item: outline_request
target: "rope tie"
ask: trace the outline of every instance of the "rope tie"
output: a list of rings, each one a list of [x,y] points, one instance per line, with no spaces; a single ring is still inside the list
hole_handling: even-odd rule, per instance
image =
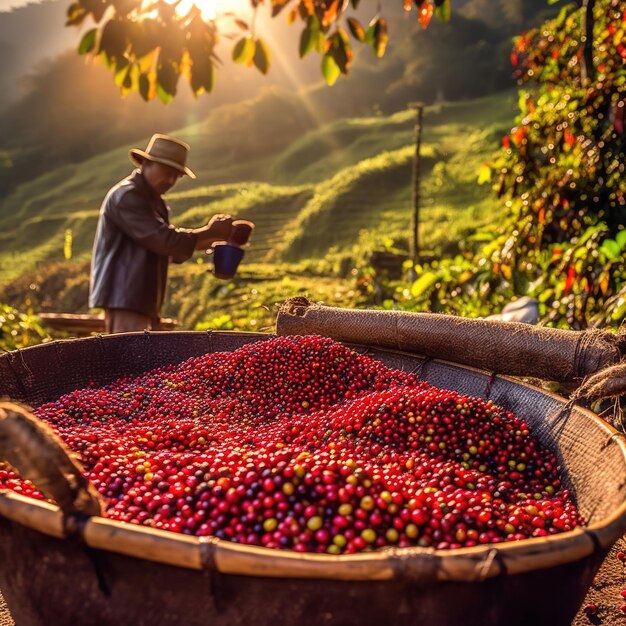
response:
[[[207,352],[213,352],[214,350],[214,340],[215,336],[214,331],[213,329],[207,329],[206,333],[208,341],[208,347]]]
[[[18,349],[16,351],[20,359],[21,364],[24,369],[31,378],[35,376],[34,375],[32,371],[28,365],[24,357],[23,352],[22,350]]]
[[[14,355],[11,353],[9,353],[9,357],[7,361],[15,380],[17,383],[20,389],[22,397],[24,398],[28,397],[28,391],[21,376],[18,372],[14,366]]]
[[[606,442],[601,446],[600,451],[602,452],[612,444],[619,440],[624,438],[624,434],[617,432],[610,436]]]
[[[565,423],[570,416],[573,409],[576,403],[576,398],[571,398],[567,403],[565,403],[555,418],[554,423],[557,426],[561,425],[561,427],[564,427]]]
[[[221,613],[227,610],[229,606],[229,601],[224,592],[222,581],[216,562],[216,555],[219,539],[212,536],[200,537],[200,551],[202,567],[202,574],[207,583],[209,595],[217,613]]]
[[[430,356],[426,356],[417,363],[417,364],[409,373],[415,375],[418,380],[423,380],[423,376],[425,375],[425,369],[428,363],[432,360]]]
[[[64,359],[64,344],[59,341],[54,342],[55,348],[55,353],[60,371],[62,371],[65,366]]]
[[[602,365],[610,364],[609,367],[619,363],[626,357],[626,333],[615,334],[611,332],[594,329],[589,329],[580,333],[576,343],[573,361],[572,379],[579,379],[587,376],[590,371],[596,373],[605,369]],[[599,353],[607,356],[599,357]]]
[[[395,579],[402,579],[414,583],[419,583],[430,582],[436,579],[438,569],[442,566],[439,559],[432,548],[427,549],[417,555],[412,549],[402,548],[391,548],[389,551],[390,558],[389,563],[394,573]]]
[[[608,367],[587,378],[572,396],[573,401],[584,400],[591,404],[611,399],[615,400],[615,404],[613,413],[619,413],[620,405],[620,398],[626,394],[626,359],[621,362]],[[606,421],[614,421],[610,419]]]
[[[624,320],[621,325],[618,331],[616,338],[616,346],[619,352],[620,358],[623,360],[626,356],[626,320]]]
[[[152,331],[145,329],[143,331],[143,340],[144,348],[148,356],[148,360],[149,368],[151,369],[155,367],[154,362],[154,344],[152,335]]]
[[[610,342],[617,354],[612,364],[605,367],[584,379],[582,383],[572,396],[572,400],[585,401],[590,405],[608,400],[614,400],[607,421],[614,424],[617,420],[624,427],[620,400],[626,393],[626,323],[622,323],[617,335],[600,331],[586,331],[581,337],[576,353],[576,367],[580,368],[584,361],[585,352],[591,340],[595,340],[603,335],[606,342]]]
[[[213,536],[206,536],[199,539],[201,562],[203,571],[212,571],[217,570],[216,557],[217,548],[219,539]]]
[[[593,544],[594,548],[594,552],[599,552],[603,550],[602,545],[597,535],[594,531],[589,530],[585,530],[585,535],[590,538]]]
[[[105,362],[106,362],[107,353],[104,344],[103,334],[99,334],[95,336],[96,342],[95,346],[96,345],[100,356],[104,363]]]
[[[489,375],[483,394],[487,400],[488,399],[489,399],[491,392],[492,386],[495,381],[497,377],[497,373],[493,372]]]
[[[311,303],[308,298],[300,296],[296,296],[288,299],[284,304],[285,310],[291,315],[302,317],[304,316]]]
[[[488,578],[489,574],[494,562],[497,561],[499,568],[498,575],[506,575],[507,571],[506,564],[502,555],[498,549],[492,547],[483,559],[476,564],[474,581],[481,582]]]
[[[87,545],[81,543],[82,549],[92,566],[94,571],[100,592],[109,598],[112,594],[111,586],[108,581],[105,569],[105,559],[98,551],[91,548]]]

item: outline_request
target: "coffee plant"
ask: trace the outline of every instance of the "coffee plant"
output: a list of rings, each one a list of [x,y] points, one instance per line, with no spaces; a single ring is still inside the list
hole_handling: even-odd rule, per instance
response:
[[[42,326],[38,317],[31,312],[23,313],[8,305],[0,303],[0,350],[7,351],[38,344],[49,336]]]
[[[486,241],[472,257],[444,261],[436,267],[425,267],[418,281],[402,292],[403,307],[461,312],[471,309],[486,311],[520,294],[538,297],[543,320],[558,326],[580,329],[592,326],[619,326],[626,314],[626,269],[623,262],[626,245],[626,116],[626,9],[620,0],[597,0],[588,11],[574,4],[563,8],[558,17],[518,37],[511,55],[519,79],[527,86],[519,94],[519,112],[514,128],[502,139],[502,146],[484,178],[496,177],[495,190],[506,206],[506,221],[478,238]]]
[[[84,33],[78,48],[79,53],[98,57],[114,74],[114,79],[123,94],[138,92],[146,101],[157,97],[167,104],[176,94],[179,77],[185,76],[194,94],[213,91],[216,68],[222,63],[215,50],[222,38],[233,39],[232,60],[237,64],[253,67],[265,75],[271,67],[271,53],[266,38],[259,36],[256,16],[259,8],[268,7],[272,19],[286,14],[289,24],[302,23],[298,52],[300,58],[315,50],[321,55],[321,73],[330,86],[343,74],[348,74],[353,58],[352,41],[369,45],[378,58],[384,55],[389,38],[386,18],[380,13],[380,3],[367,25],[349,13],[358,8],[359,0],[245,0],[246,10],[241,7],[218,11],[219,3],[154,0],[76,0],[67,9],[67,26],[79,26],[90,20],[96,25]],[[402,0],[405,12],[416,11],[419,23],[426,28],[434,14],[446,22],[450,15],[450,0]]]

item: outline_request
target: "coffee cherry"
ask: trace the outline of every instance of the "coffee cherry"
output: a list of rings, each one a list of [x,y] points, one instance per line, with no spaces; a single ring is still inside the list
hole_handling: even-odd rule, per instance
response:
[[[247,345],[233,352],[209,354],[99,388],[92,384],[35,409],[38,416],[52,426],[82,461],[86,475],[107,500],[106,517],[170,531],[300,552],[347,554],[393,546],[419,546],[449,549],[545,536],[572,529],[584,522],[567,491],[562,489],[556,456],[535,439],[526,423],[492,403],[428,385],[411,374],[395,370],[329,339],[311,336],[278,338]],[[40,500],[44,495],[5,466],[0,466],[0,486]]]
[[[598,612],[598,608],[596,604],[590,603],[585,606],[585,612],[590,615],[596,615]]]

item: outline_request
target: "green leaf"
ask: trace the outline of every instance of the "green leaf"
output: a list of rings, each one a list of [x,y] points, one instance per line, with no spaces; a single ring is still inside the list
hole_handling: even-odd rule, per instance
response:
[[[308,54],[312,50],[316,47],[321,31],[319,22],[316,16],[314,14],[308,18],[307,23],[300,36],[299,51],[300,58],[302,58]]]
[[[615,239],[620,249],[620,251],[623,251],[626,246],[626,230],[622,230],[617,233]]]
[[[527,99],[528,92],[522,89],[520,89],[518,93],[518,105],[520,112],[520,116],[526,116],[528,109],[527,110],[528,97]]]
[[[126,47],[126,31],[125,24],[127,23],[117,19],[111,19],[103,26],[100,42],[100,51],[105,51],[110,59],[116,59],[120,57],[124,54]]]
[[[451,17],[450,0],[445,0],[442,2],[435,2],[436,7],[435,10],[435,14],[441,21],[445,22],[449,22]]]
[[[137,58],[141,58],[154,51],[157,46],[157,42],[161,29],[155,21],[150,19],[146,19],[139,23],[134,23],[128,31],[128,35],[133,52]]]
[[[387,21],[383,18],[378,18],[374,25],[374,35],[373,48],[376,56],[380,58],[384,56],[388,40]]]
[[[97,56],[97,57],[104,65],[106,67],[109,69],[113,69],[115,65],[114,61],[110,60],[106,53],[107,52],[101,51]]]
[[[365,41],[366,34],[365,30],[361,24],[357,19],[351,17],[347,19],[347,20],[350,31],[354,37],[356,39],[361,42]]]
[[[160,101],[164,104],[169,104],[172,100],[174,96],[168,93],[164,90],[160,84],[156,84],[156,94]]]
[[[132,89],[133,83],[133,71],[134,65],[129,66],[124,79],[122,83],[121,88],[123,90],[124,94],[128,92]]]
[[[349,46],[349,40],[345,31],[339,30],[333,34],[331,38],[331,46],[329,51],[336,63],[342,73],[346,74],[351,60],[351,52]]]
[[[130,68],[129,60],[122,56],[115,64],[114,73],[114,81],[118,87],[122,87],[125,82],[128,75]]]
[[[276,17],[283,9],[289,2],[291,0],[273,0],[272,5],[272,17]]]
[[[197,95],[204,91],[211,92],[214,84],[214,65],[210,58],[205,54],[199,54],[191,57],[192,64],[191,67],[191,78],[190,82],[193,93]]]
[[[256,48],[254,57],[253,61],[255,66],[261,73],[265,75],[268,73],[271,63],[271,56],[268,48],[263,40],[259,38],[256,43]]]
[[[141,74],[139,78],[139,92],[143,100],[147,102],[150,100],[150,80],[146,74]]]
[[[159,87],[167,94],[171,95],[172,97],[176,95],[179,75],[172,63],[162,63],[157,70],[157,93],[159,88]],[[160,100],[161,96],[159,96]]]
[[[299,54],[300,58],[304,57],[314,48],[315,44],[315,40],[312,34],[311,28],[307,25],[302,31],[300,35],[299,50]]]
[[[410,290],[412,295],[415,297],[418,297],[424,294],[433,287],[439,278],[438,274],[432,272],[428,272],[421,275],[418,280],[413,283]]]
[[[235,63],[242,64],[252,64],[256,49],[256,42],[251,36],[247,36],[240,39],[233,48],[232,58]]]
[[[86,16],[86,12],[82,6],[78,3],[74,3],[70,5],[67,11],[67,20],[65,24],[66,26],[79,25],[83,22]]]
[[[621,256],[621,248],[615,240],[611,239],[607,239],[602,242],[601,249],[605,254],[609,260],[615,260]]]
[[[322,58],[321,67],[322,73],[326,82],[331,87],[336,81],[340,75],[341,71],[335,60],[331,55],[327,54]]]
[[[554,290],[551,288],[546,288],[544,287],[538,291],[536,296],[538,301],[541,303],[551,302],[554,296]]]
[[[621,321],[626,315],[626,297],[621,297],[611,315],[612,321]]]
[[[96,24],[103,18],[105,12],[109,5],[109,3],[102,0],[82,0],[82,4],[85,9],[86,13],[92,13],[93,19]]]
[[[489,242],[493,240],[494,236],[490,233],[479,231],[479,232],[467,236],[466,239],[467,241],[484,242]]]
[[[483,163],[480,168],[478,173],[477,182],[480,185],[491,182],[492,178],[492,172],[491,168],[487,163]]]
[[[324,32],[320,29],[317,36],[315,43],[315,48],[318,53],[322,55],[326,52],[326,38]]]
[[[82,38],[79,44],[78,53],[82,55],[92,52],[95,48],[96,38],[98,30],[97,28],[93,28],[86,33]]]
[[[555,20],[555,25],[558,29],[562,26],[566,19],[568,14],[569,14],[570,7],[566,6],[565,6],[563,7],[562,7],[556,19]]]

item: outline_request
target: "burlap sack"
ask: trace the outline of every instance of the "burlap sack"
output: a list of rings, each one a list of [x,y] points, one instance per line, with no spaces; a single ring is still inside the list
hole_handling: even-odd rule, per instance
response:
[[[597,330],[575,331],[547,328],[520,323],[456,317],[449,315],[395,311],[342,309],[314,304],[301,296],[286,301],[282,306],[277,317],[277,335],[320,334],[343,342],[364,344],[406,351],[475,367],[494,373],[537,378],[564,383],[580,384],[589,377],[600,372],[617,375],[617,379],[611,388],[596,389],[596,398],[600,392],[612,392],[606,396],[623,394],[625,372],[608,369],[618,365],[626,352],[626,335]]]

